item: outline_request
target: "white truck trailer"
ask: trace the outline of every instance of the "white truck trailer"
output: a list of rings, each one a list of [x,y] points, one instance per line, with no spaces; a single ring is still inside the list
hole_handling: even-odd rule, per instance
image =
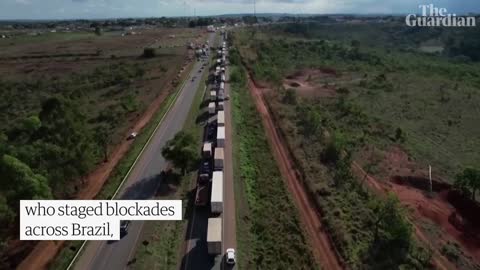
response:
[[[216,99],[216,91],[210,91],[210,99],[211,101],[215,101]]]
[[[210,115],[211,115],[215,114],[216,108],[215,102],[210,102],[208,106],[208,111]]]
[[[218,111],[217,114],[217,123],[218,127],[224,127],[225,125],[225,114],[223,110],[222,111]]]
[[[207,243],[208,253],[211,255],[217,255],[222,253],[222,219],[220,218],[209,218],[208,220],[207,239]]]
[[[210,142],[204,142],[203,147],[202,154],[203,156],[208,158],[212,156],[212,143]]]
[[[223,179],[219,179],[217,175],[217,178],[212,178],[212,182],[211,201],[210,199],[211,205],[211,212],[214,214],[221,214],[223,211]]]
[[[218,127],[217,130],[216,143],[217,147],[225,147],[225,127]]]
[[[214,170],[223,170],[224,166],[224,148],[222,147],[216,147],[214,153]]]

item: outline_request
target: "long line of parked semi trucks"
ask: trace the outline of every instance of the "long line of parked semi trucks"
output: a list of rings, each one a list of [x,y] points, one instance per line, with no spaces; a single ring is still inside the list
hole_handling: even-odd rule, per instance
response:
[[[225,94],[225,84],[226,78],[225,74],[227,47],[225,40],[217,51],[218,58],[216,62],[216,68],[211,77],[212,87],[209,96],[208,112],[209,116],[206,127],[202,152],[202,161],[197,182],[196,196],[195,203],[197,207],[205,207],[210,206],[210,210],[213,217],[208,219],[207,241],[208,253],[212,255],[217,255],[222,253],[222,218],[219,216],[223,213],[224,197],[224,173],[223,173],[225,158],[224,159],[225,136],[225,120],[224,103],[228,98]]]

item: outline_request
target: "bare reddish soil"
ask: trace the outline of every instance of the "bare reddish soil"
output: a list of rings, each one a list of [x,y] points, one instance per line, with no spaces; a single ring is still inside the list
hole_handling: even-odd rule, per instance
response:
[[[74,199],[93,199],[97,196],[108,179],[111,173],[120,160],[123,158],[130,148],[132,141],[123,140],[111,153],[107,162],[105,162],[100,165],[84,179],[82,186],[77,188],[79,191]],[[61,250],[64,245],[65,241],[39,241],[30,253],[20,264],[16,269],[36,269],[47,269],[49,264]],[[131,127],[129,133],[125,134],[125,139],[131,131],[140,131],[145,127],[162,105],[163,102],[173,89],[172,85],[166,85],[167,89],[165,89],[156,97],[143,114],[139,116]],[[188,70],[186,67],[182,70]]]
[[[297,91],[301,96],[310,97],[334,97],[336,94],[335,85],[327,85],[319,86],[316,82],[321,79],[336,78],[338,75],[335,70],[311,69],[306,69],[295,73],[286,77],[283,82],[284,89],[293,89]]]
[[[263,89],[257,87],[253,81],[249,78],[249,88],[261,117],[269,141],[281,173],[284,177],[300,213],[301,219],[307,231],[314,255],[320,265],[325,269],[341,269],[343,268],[339,258],[334,251],[335,249],[326,233],[322,229],[321,219],[315,207],[308,198],[307,193],[302,184],[300,177],[301,174],[298,172],[282,138],[277,131],[276,126],[264,101],[262,93]]]
[[[420,228],[419,222],[423,219],[429,220],[440,227],[446,233],[442,237],[441,242],[445,243],[454,241],[459,243],[463,251],[480,264],[480,215],[480,205],[463,197],[449,184],[437,179],[432,179],[432,194],[429,194],[430,187],[428,175],[425,171],[415,170],[415,164],[409,160],[407,154],[397,147],[393,147],[390,151],[385,154],[385,159],[382,163],[389,164],[388,181],[381,181],[370,175],[365,178],[366,173],[358,163],[353,163],[353,169],[355,173],[365,180],[368,186],[378,193],[383,194],[390,192],[396,194],[401,202],[410,209],[411,220],[415,227],[417,237],[428,244],[430,242]],[[437,267],[449,269],[455,268],[440,252],[441,246],[430,246],[435,250],[434,261]],[[411,175],[413,170],[415,174]]]

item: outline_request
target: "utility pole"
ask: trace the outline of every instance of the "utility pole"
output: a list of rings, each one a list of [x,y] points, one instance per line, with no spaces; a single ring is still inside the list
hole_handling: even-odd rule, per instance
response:
[[[256,0],[254,0],[254,16],[256,19]]]

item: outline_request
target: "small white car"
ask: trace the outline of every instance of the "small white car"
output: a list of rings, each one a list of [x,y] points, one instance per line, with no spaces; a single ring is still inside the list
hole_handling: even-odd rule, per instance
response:
[[[127,140],[131,140],[137,137],[137,133],[136,132],[132,132],[127,138]]]
[[[226,263],[230,265],[234,265],[236,262],[235,253],[235,249],[231,248],[230,248],[226,250]]]

